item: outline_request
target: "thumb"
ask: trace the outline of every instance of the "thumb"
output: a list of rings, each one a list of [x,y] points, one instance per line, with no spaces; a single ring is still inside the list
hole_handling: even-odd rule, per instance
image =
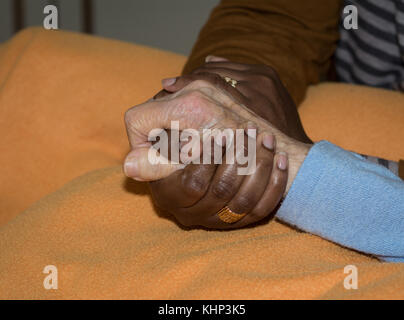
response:
[[[126,176],[135,180],[140,181],[153,181],[161,179],[170,175],[174,172],[178,170],[183,169],[186,165],[172,163],[168,161],[164,165],[155,162],[155,156],[152,152],[153,148],[139,148],[130,152],[127,156],[124,163],[124,171]]]
[[[182,89],[192,82],[198,79],[194,75],[190,74],[188,75],[184,75],[179,77],[173,78],[167,78],[162,80],[162,85],[163,89],[171,93],[176,92]]]
[[[164,163],[154,161],[157,154],[153,154],[151,142],[156,135],[164,129],[168,129],[182,131],[192,128],[197,128],[198,133],[205,129],[212,128],[217,126],[226,125],[233,128],[235,125],[233,119],[225,119],[223,109],[209,99],[202,93],[198,91],[191,91],[171,98],[153,101],[149,101],[127,111],[125,115],[125,120],[129,139],[132,150],[128,155],[125,161],[124,170],[127,176],[140,181],[151,181],[165,178],[175,171],[184,168],[183,164],[174,163],[170,162]]]

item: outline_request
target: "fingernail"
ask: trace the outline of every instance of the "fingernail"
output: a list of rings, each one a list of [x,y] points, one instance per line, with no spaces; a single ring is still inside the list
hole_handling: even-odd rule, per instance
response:
[[[224,58],[212,55],[208,55],[205,59],[205,62],[213,62],[228,61],[226,58]]]
[[[264,134],[262,142],[265,148],[266,147],[268,150],[273,151],[274,151],[275,147],[275,139],[274,135],[270,134]]]
[[[162,80],[162,85],[165,87],[173,85],[177,80],[177,78],[167,78]]]
[[[280,152],[276,155],[278,156],[277,165],[280,170],[286,170],[287,168],[288,162],[288,158],[286,153],[284,152]]]
[[[126,176],[134,179],[137,180],[136,177],[138,174],[138,167],[137,160],[135,159],[126,159],[124,165],[124,172]]]

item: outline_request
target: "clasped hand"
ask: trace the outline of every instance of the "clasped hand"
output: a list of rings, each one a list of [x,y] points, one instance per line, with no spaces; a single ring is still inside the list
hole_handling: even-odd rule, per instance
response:
[[[132,150],[126,158],[124,168],[127,176],[140,181],[148,181],[155,204],[162,209],[171,213],[184,226],[200,226],[218,229],[228,229],[239,228],[259,221],[267,217],[272,217],[274,210],[287,192],[311,145],[292,139],[234,98],[234,92],[223,83],[219,87],[208,80],[194,80],[186,83],[177,91],[170,94],[160,94],[154,99],[128,110],[125,116],[128,135]],[[198,131],[209,129],[256,130],[256,168],[250,175],[238,175],[239,163],[226,163],[226,148],[223,148],[223,162],[219,164],[187,164],[181,163],[155,164],[151,163],[148,155],[153,143],[149,139],[149,133],[156,128],[169,129],[172,121],[178,121],[180,131],[192,128]],[[225,205],[234,212],[246,214],[241,220],[230,224],[220,220],[217,214]]]

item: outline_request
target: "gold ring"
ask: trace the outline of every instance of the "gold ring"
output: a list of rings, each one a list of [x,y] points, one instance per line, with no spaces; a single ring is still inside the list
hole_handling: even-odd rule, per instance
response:
[[[236,88],[237,82],[238,84],[237,80],[235,80],[229,77],[224,77],[224,80],[228,83],[233,87]]]
[[[229,207],[226,206],[220,210],[217,214],[220,220],[221,220],[224,222],[231,224],[236,222],[242,219],[246,214],[247,213],[239,214],[238,214],[232,211],[231,210]]]

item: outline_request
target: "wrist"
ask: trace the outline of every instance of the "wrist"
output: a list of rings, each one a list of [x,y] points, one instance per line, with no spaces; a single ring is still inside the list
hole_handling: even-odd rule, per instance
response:
[[[297,175],[300,168],[308,154],[310,150],[313,145],[295,141],[287,146],[286,147],[289,161],[288,174],[288,180],[284,196],[286,196],[290,189]]]
[[[288,171],[288,180],[284,195],[285,198],[296,177],[300,168],[313,145],[312,143],[307,143],[301,142],[290,137],[286,135],[282,132],[266,121],[260,118],[250,116],[250,120],[254,122],[261,132],[266,131],[275,135],[276,141],[276,152],[283,152],[287,154],[289,162]],[[245,111],[245,109],[241,109],[241,111]]]
[[[288,168],[288,180],[284,195],[285,198],[296,177],[301,166],[313,145],[314,144],[301,142],[289,137],[283,133],[273,127],[267,123],[262,122],[258,124],[261,125],[261,130],[270,132],[274,134],[276,138],[276,152],[283,152],[287,154],[289,163]]]

